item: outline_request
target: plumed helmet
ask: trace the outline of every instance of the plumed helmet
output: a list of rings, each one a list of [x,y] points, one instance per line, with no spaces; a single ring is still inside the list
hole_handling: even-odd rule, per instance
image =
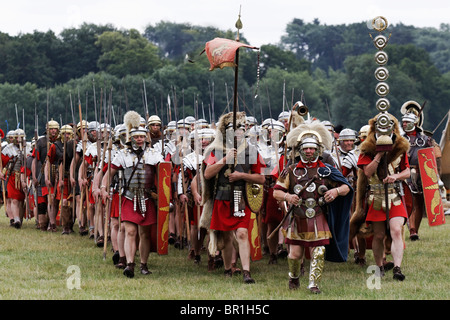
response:
[[[331,134],[325,126],[320,122],[320,121],[316,120],[309,123],[305,123],[301,124],[289,132],[286,139],[288,147],[294,149],[294,156],[300,155],[300,150],[309,146],[317,147],[317,156],[322,155],[324,149],[329,150],[331,149],[333,140]]]
[[[0,129],[0,137],[2,140],[5,136],[5,135],[2,129]]]
[[[135,135],[146,135],[147,131],[147,129],[140,126],[141,122],[141,117],[136,111],[130,110],[124,116],[124,123],[126,127],[127,137],[127,141],[130,141],[130,138]]]
[[[410,127],[413,127],[411,131],[416,127],[418,127],[420,131],[421,129],[422,131],[423,120],[424,122],[423,114],[421,111],[421,107],[419,103],[415,101],[411,100],[409,100],[402,105],[401,110],[400,110],[403,116],[402,117],[402,121],[406,122],[411,123]]]
[[[60,126],[58,122],[52,119],[47,123],[47,128],[50,129],[58,129],[59,131],[60,127]]]

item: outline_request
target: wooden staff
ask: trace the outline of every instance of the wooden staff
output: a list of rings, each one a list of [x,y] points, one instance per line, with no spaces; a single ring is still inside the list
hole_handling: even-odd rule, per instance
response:
[[[107,243],[108,229],[109,214],[111,206],[111,201],[108,196],[106,203],[105,210],[104,233],[104,239],[103,256],[103,260],[106,260]],[[112,139],[113,138],[109,137],[108,146],[108,171],[107,186],[108,190],[111,190],[110,186],[111,182],[111,161]],[[108,119],[109,117],[109,122],[111,122],[112,100],[112,88],[111,88],[109,100],[109,105],[110,107],[108,111],[109,114]],[[106,134],[105,141],[108,136],[108,135]],[[106,111],[105,114],[106,116]]]

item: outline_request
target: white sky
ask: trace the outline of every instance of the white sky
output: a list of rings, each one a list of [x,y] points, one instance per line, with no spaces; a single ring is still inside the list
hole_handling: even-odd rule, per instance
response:
[[[301,0],[172,0],[28,0],[1,0],[0,19],[0,31],[14,36],[20,33],[30,33],[36,30],[44,32],[51,30],[58,34],[65,28],[80,26],[83,22],[99,24],[111,23],[117,28],[134,28],[142,32],[149,23],[153,25],[162,20],[179,23],[189,23],[202,26],[213,26],[223,30],[234,30],[240,6],[242,6],[241,19],[243,23],[242,32],[251,45],[258,46],[277,43],[285,32],[285,26],[295,18],[303,19],[307,24],[317,17],[322,24],[333,25],[367,21],[379,15],[385,16],[390,24],[402,23],[419,27],[432,27],[439,28],[440,23],[450,23],[450,1],[446,0],[340,0],[315,0],[311,1]]]

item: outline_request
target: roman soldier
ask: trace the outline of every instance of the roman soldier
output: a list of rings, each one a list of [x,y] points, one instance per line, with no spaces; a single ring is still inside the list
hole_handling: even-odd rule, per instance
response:
[[[401,199],[401,181],[407,179],[410,175],[409,164],[407,154],[409,147],[408,141],[401,135],[397,119],[388,113],[380,113],[369,121],[370,128],[367,139],[361,144],[361,153],[358,160],[358,167],[362,170],[358,170],[357,202],[356,209],[352,217],[352,229],[359,230],[357,221],[360,221],[359,225],[369,224],[373,231],[372,249],[376,264],[379,269],[378,274],[382,276],[385,274],[385,243],[391,239],[391,251],[393,259],[393,278],[400,281],[406,279],[400,269],[403,256],[404,246],[402,231],[407,218],[406,210]],[[366,197],[368,212],[366,210],[362,200]],[[350,231],[353,236],[356,231]]]
[[[245,201],[245,183],[263,184],[265,180],[263,173],[265,165],[256,149],[247,143],[244,135],[245,123],[245,112],[236,112],[236,133],[233,129],[233,113],[228,113],[220,117],[216,132],[216,138],[205,151],[204,169],[202,185],[203,189],[202,199],[204,204],[201,225],[210,231],[209,254],[214,257],[217,250],[222,250],[223,260],[225,271],[225,276],[232,277],[233,240],[237,240],[239,254],[242,266],[243,281],[248,284],[255,282],[250,273],[250,247],[248,230],[251,216],[251,211]],[[237,149],[232,146],[235,138],[237,142]]]
[[[348,128],[344,128],[340,133],[337,139],[338,145],[336,151],[331,154],[335,163],[337,164],[339,170],[343,173],[343,161],[346,156],[353,156],[356,158],[354,155],[347,155],[354,150],[354,144],[356,140],[356,135],[354,130]],[[339,157],[339,159],[336,158]]]
[[[285,126],[282,122],[271,119],[266,119],[261,126],[263,132],[260,139],[259,148],[260,153],[266,165],[264,172],[265,176],[264,190],[265,194],[263,205],[261,212],[263,218],[262,221],[266,227],[265,235],[270,256],[268,264],[277,264],[278,252],[288,252],[282,250],[283,237],[275,236],[267,240],[267,238],[282,220],[284,213],[277,201],[273,196],[274,187],[278,176],[283,168],[283,159]]]
[[[201,259],[200,253],[206,234],[206,228],[198,228],[198,226],[202,210],[201,203],[201,193],[202,187],[200,181],[200,175],[197,178],[198,170],[204,159],[203,152],[214,138],[214,130],[205,128],[205,129],[194,130],[190,135],[191,144],[194,151],[185,156],[182,160],[184,179],[182,174],[178,174],[178,184],[177,188],[178,192],[178,196],[182,205],[188,205],[188,215],[190,227],[190,237],[192,245],[191,249],[189,253],[189,258],[193,259],[195,264],[199,264]],[[197,146],[193,145],[197,142]]]
[[[0,180],[7,180],[7,185],[8,197],[10,200],[10,206],[7,212],[11,225],[18,229],[21,228],[24,212],[24,203],[26,190],[27,186],[21,183],[22,168],[25,164],[26,154],[25,132],[21,129],[16,129],[12,135],[13,139],[13,142],[9,144],[4,148],[2,148],[1,159],[3,168],[6,168],[6,175],[2,172],[0,172]]]
[[[311,259],[308,288],[313,293],[320,293],[319,284],[323,270],[325,259],[337,262],[346,261],[348,250],[348,225],[350,210],[350,205],[353,194],[351,186],[338,170],[332,166],[324,163],[319,159],[325,148],[331,148],[331,136],[323,124],[316,120],[299,126],[288,134],[287,143],[300,154],[300,160],[286,168],[286,172],[278,178],[274,193],[274,198],[280,201],[285,201],[291,206],[288,213],[288,225],[284,229],[286,233],[286,241],[290,246],[288,258],[289,274],[289,289],[298,289],[301,261],[305,249],[309,250]]]
[[[71,159],[70,166],[70,181],[72,189],[72,193],[75,194],[75,217],[78,221],[79,229],[79,234],[82,236],[87,235],[89,232],[87,228],[86,214],[83,208],[85,208],[84,203],[84,194],[80,187],[78,178],[79,170],[81,164],[81,160],[85,151],[83,151],[83,144],[85,145],[84,150],[88,141],[83,142],[83,138],[86,136],[88,123],[86,120],[83,120],[77,124],[76,130],[76,134],[73,139],[69,141],[67,148],[67,156]],[[83,194],[83,200],[81,199]]]
[[[140,272],[144,275],[150,274],[147,263],[151,249],[156,243],[156,235],[157,225],[155,201],[157,193],[155,181],[156,177],[156,166],[163,159],[160,153],[151,148],[146,140],[147,136],[147,129],[140,126],[140,115],[134,111],[128,111],[124,117],[124,123],[127,129],[127,147],[119,151],[112,160],[102,180],[101,191],[102,198],[105,202],[110,195],[108,183],[110,177],[114,176],[119,169],[123,169],[123,186],[121,213],[121,219],[125,229],[124,249],[127,261],[127,266],[122,273],[126,276],[132,278],[134,274],[137,235],[139,237]]]
[[[68,124],[61,127],[60,132],[60,139],[53,144],[51,146],[48,153],[49,164],[58,166],[58,174],[59,174],[56,192],[56,197],[57,203],[61,202],[60,208],[61,208],[60,220],[63,228],[62,234],[69,234],[73,232],[73,224],[72,209],[70,205],[70,198],[69,173],[71,158],[68,154],[72,155],[73,154],[72,150],[67,151],[68,142],[73,138],[73,127]],[[55,210],[59,210],[56,206]]]
[[[87,172],[87,176],[90,181],[89,194],[89,207],[91,210],[91,217],[93,218],[94,232],[94,237],[97,247],[104,247],[105,233],[107,234],[107,230],[104,230],[104,207],[94,194],[94,190],[99,190],[99,185],[96,179],[101,180],[101,176],[99,170],[103,169],[101,165],[105,160],[106,156],[107,143],[111,136],[111,126],[106,123],[102,123],[97,129],[97,135],[100,134],[96,141],[94,142],[87,148],[82,166],[86,166],[88,168]],[[96,177],[100,176],[100,178]]]
[[[410,147],[408,154],[408,160],[410,165],[411,175],[407,180],[407,184],[412,194],[412,204],[409,205],[412,209],[409,219],[409,223],[410,241],[420,240],[418,233],[421,221],[425,213],[425,205],[419,167],[418,149],[433,147],[435,151],[436,160],[438,168],[438,173],[440,170],[440,163],[441,153],[440,148],[437,144],[434,139],[424,133],[422,128],[423,122],[423,115],[421,106],[415,101],[407,101],[401,106],[402,120],[402,127],[404,132],[403,136],[409,141]]]
[[[151,143],[151,147],[152,147],[162,139],[161,125],[162,123],[160,118],[156,115],[153,115],[148,118],[147,124],[147,128],[149,131],[149,135]]]
[[[99,245],[102,246],[99,242],[103,241],[103,237],[98,239],[95,233],[96,226],[95,215],[95,202],[92,195],[92,181],[94,177],[95,168],[95,164],[92,160],[91,154],[93,154],[95,158],[95,163],[97,160],[97,143],[100,125],[97,121],[92,121],[88,123],[87,130],[87,140],[84,145],[85,149],[83,150],[83,141],[80,141],[76,151],[81,154],[81,162],[78,173],[78,182],[81,190],[83,190],[86,199],[87,219],[89,226],[90,238],[94,238]]]
[[[33,182],[35,185],[37,190],[38,204],[38,218],[41,230],[43,231],[47,231],[48,219],[50,223],[50,231],[55,232],[57,231],[56,224],[56,216],[57,210],[54,210],[54,201],[55,184],[54,186],[57,176],[57,168],[56,164],[51,165],[47,165],[48,161],[48,153],[50,146],[58,140],[60,127],[58,122],[54,120],[50,120],[47,124],[47,134],[38,139],[33,155],[34,161],[32,168]]]

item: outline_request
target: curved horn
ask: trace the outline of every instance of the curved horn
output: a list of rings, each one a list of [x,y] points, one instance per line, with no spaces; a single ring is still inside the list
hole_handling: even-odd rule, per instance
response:
[[[297,101],[294,105],[292,109],[292,110],[297,112],[302,117],[308,114],[309,110],[307,106],[302,103],[301,101]]]

